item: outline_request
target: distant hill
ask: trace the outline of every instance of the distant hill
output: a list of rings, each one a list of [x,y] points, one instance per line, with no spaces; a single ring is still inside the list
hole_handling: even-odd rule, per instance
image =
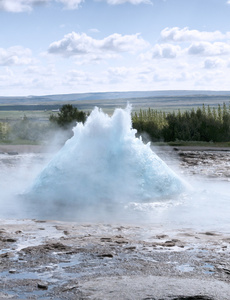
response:
[[[132,112],[138,111],[141,109],[146,109],[151,108],[168,112],[179,109],[184,110],[189,110],[193,108],[201,107],[203,104],[207,106],[216,107],[225,103],[228,105],[230,101],[230,91],[147,91],[145,92],[116,92],[94,93],[86,93],[54,95],[19,97],[0,97],[0,112],[9,111],[48,111],[60,109],[63,104],[71,104],[81,110],[88,112],[92,111],[95,106],[102,108],[104,112],[111,114],[117,107],[125,108],[128,102],[132,105]]]
[[[180,90],[172,91],[155,91],[117,92],[86,93],[66,94],[51,95],[39,96],[30,96],[24,97],[20,96],[8,97],[0,96],[0,105],[27,105],[52,104],[56,103],[63,104],[60,102],[64,102],[81,101],[83,104],[83,101],[99,101],[102,105],[104,100],[117,100],[121,99],[127,102],[127,100],[138,99],[142,98],[146,99],[155,98],[174,98],[187,97],[191,98],[198,97],[223,97],[230,96],[230,91],[208,91]]]

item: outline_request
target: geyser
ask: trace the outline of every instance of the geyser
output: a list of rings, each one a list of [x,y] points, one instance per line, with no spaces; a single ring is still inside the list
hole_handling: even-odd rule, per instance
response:
[[[116,109],[114,113],[111,117],[98,108],[94,109],[88,118],[85,124],[78,123],[74,129],[74,136],[66,142],[62,149],[58,152],[38,176],[27,194],[31,198],[39,199],[40,201],[60,203],[91,204],[106,203],[126,203],[132,201],[150,201],[161,198],[161,199],[181,193],[185,189],[185,185],[181,179],[150,149],[150,144],[144,144],[140,138],[135,138],[136,130],[132,129],[131,112],[131,107],[129,106],[125,109]]]

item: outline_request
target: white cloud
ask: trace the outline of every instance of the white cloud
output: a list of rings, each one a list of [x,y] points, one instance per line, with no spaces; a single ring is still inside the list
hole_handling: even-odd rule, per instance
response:
[[[196,43],[191,44],[187,50],[190,55],[212,56],[221,55],[226,55],[230,54],[230,44],[222,42],[208,43],[210,42],[198,42]]]
[[[108,73],[114,76],[123,77],[127,76],[128,73],[130,73],[130,69],[125,67],[113,67],[112,69],[112,67],[108,69]]]
[[[49,53],[65,55],[66,56],[70,56],[72,55],[92,53],[94,48],[96,48],[95,44],[96,40],[85,34],[80,34],[73,32],[66,35],[65,35],[63,39],[52,43],[49,47],[48,49]]]
[[[78,9],[81,3],[82,3],[86,0],[0,0],[0,10],[17,13],[24,12],[28,12],[33,10],[34,6],[39,5],[55,2],[63,4],[64,8],[67,9],[71,10]],[[143,3],[151,4],[151,0],[105,0],[108,4],[115,5],[126,3],[130,3],[135,5]]]
[[[123,35],[115,33],[111,35],[100,41],[101,47],[101,49],[114,52],[130,52],[134,53],[138,51],[143,49],[148,46],[148,43],[142,39],[139,35],[140,34],[127,35]]]
[[[80,4],[85,1],[83,0],[56,0],[56,1],[61,3],[65,5],[63,6],[67,9],[74,10],[74,9],[78,9]]]
[[[178,55],[179,53],[180,55],[181,50],[180,46],[176,46],[171,44],[157,44],[153,47],[152,52],[152,57],[155,58],[168,58],[168,59],[177,57]]]
[[[0,0],[0,10],[11,12],[15,12],[15,13],[31,11],[35,5],[44,4],[49,2],[52,0]]]
[[[65,74],[64,83],[67,84],[69,86],[75,86],[80,84],[81,85],[88,85],[91,80],[90,75],[88,73],[81,70],[77,70],[73,69],[73,70],[68,71],[66,75]]]
[[[224,61],[218,58],[207,58],[206,60],[205,58],[204,64],[204,68],[207,69],[214,69],[224,66]]]
[[[84,0],[0,0],[0,10],[17,13],[24,12],[32,11],[34,7],[34,6],[39,5],[55,2],[62,3],[64,6],[64,8],[74,10],[72,9],[77,9],[82,2],[84,2]]]
[[[55,66],[48,64],[47,66],[43,67],[43,66],[39,64],[37,65],[33,65],[29,66],[24,70],[24,74],[28,75],[29,76],[34,76],[36,77],[40,76],[45,77],[52,76],[56,75]]]
[[[120,82],[126,80],[131,77],[134,72],[134,70],[130,68],[122,67],[112,67],[107,70],[107,72],[109,81],[114,83],[116,82]]]
[[[170,42],[168,41],[175,42],[181,42],[202,41],[209,41],[220,40],[230,36],[230,31],[225,34],[224,34],[219,31],[215,31],[211,32],[194,30],[190,30],[186,27],[181,29],[178,27],[168,28],[168,27],[161,31],[161,40],[165,42],[165,41]]]
[[[149,44],[141,38],[139,34],[129,35],[113,34],[103,39],[99,40],[93,38],[84,33],[80,34],[73,32],[72,33],[65,35],[63,39],[52,43],[48,48],[48,52],[52,54],[59,54],[65,56],[88,55],[95,55],[100,57],[103,55],[105,58],[107,54],[115,53],[128,52],[134,53],[146,47]]]
[[[21,65],[27,65],[31,63],[32,63],[31,52],[31,50],[27,48],[24,48],[20,46],[14,46],[16,47],[11,47],[7,49],[1,48],[0,49],[0,65],[6,66]]]
[[[111,53],[106,53],[100,52],[102,53],[95,53],[97,54],[90,53],[86,55],[80,55],[76,57],[75,55],[74,59],[75,57],[74,63],[78,65],[85,65],[90,63],[91,64],[100,64],[106,60],[113,59],[118,59],[119,57],[119,55]]]
[[[14,72],[8,67],[5,67],[1,69],[0,72],[0,86],[4,86],[4,84],[9,84],[14,76]]]

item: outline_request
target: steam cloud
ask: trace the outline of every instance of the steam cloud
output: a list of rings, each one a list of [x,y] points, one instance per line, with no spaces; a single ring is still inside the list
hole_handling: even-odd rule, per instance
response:
[[[28,192],[29,197],[47,202],[82,204],[116,203],[134,201],[147,201],[170,196],[181,193],[186,187],[182,181],[150,148],[149,144],[145,145],[141,139],[135,137],[136,130],[132,129],[130,106],[125,109],[116,109],[114,113],[111,117],[104,113],[100,109],[95,108],[84,125],[79,122],[74,129],[74,135],[55,156],[38,177],[31,188]]]
[[[193,176],[188,178],[192,189],[176,174],[150,149],[150,145],[145,145],[141,139],[135,137],[136,131],[132,127],[129,105],[125,110],[117,109],[111,117],[105,114],[97,108],[89,116],[85,125],[79,123],[74,129],[74,136],[51,158],[50,154],[34,154],[30,153],[12,156],[0,153],[0,218],[34,218],[81,221],[88,222],[96,221],[117,222],[123,221],[135,223],[142,222],[180,228],[185,227],[210,230],[230,230],[229,219],[230,204],[229,197],[230,189],[228,181],[220,181],[216,180],[210,181],[198,179]],[[183,170],[178,169],[178,173]],[[211,164],[208,168],[212,168]]]

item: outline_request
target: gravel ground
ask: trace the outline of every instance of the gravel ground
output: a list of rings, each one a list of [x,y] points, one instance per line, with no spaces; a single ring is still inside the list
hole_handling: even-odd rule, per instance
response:
[[[51,147],[39,145],[0,145],[0,153],[20,154],[23,153],[43,153],[55,151],[57,147]]]
[[[37,145],[0,145],[0,152],[6,153],[8,152],[27,153],[32,153],[30,152],[36,153],[40,153],[49,151],[55,151],[56,147],[52,147]],[[174,151],[221,151],[230,151],[230,148],[222,147],[209,147],[189,146],[177,146],[175,147],[162,147],[162,149],[172,151],[170,150],[174,149]]]
[[[217,232],[197,232],[187,229],[166,232],[163,228],[159,227],[113,224],[85,224],[51,221],[27,220],[2,220],[0,231],[1,260],[0,271],[0,297],[16,299],[169,299],[205,299],[228,300],[230,293],[230,235]]]
[[[91,299],[176,300],[230,300],[230,232],[225,232],[214,230],[195,230],[189,227],[173,229],[167,228],[162,225],[116,223],[111,222],[107,223],[92,222],[88,223],[55,221],[51,220],[7,219],[1,218],[0,223],[0,299]],[[158,154],[173,165],[173,161],[176,157],[185,173],[189,176],[198,175],[209,180],[217,179],[228,181],[230,177],[230,152],[192,149],[179,149],[175,152],[158,150]],[[23,152],[32,151],[24,146],[14,146],[7,148],[0,145],[0,152]],[[33,151],[44,151],[40,147],[33,146]]]

